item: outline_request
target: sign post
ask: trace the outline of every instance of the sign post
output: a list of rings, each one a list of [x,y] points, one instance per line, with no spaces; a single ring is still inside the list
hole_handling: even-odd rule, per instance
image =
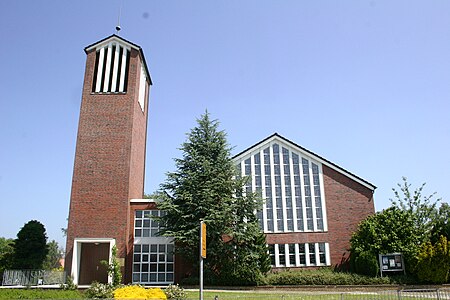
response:
[[[203,261],[206,257],[206,225],[202,220],[200,223],[200,250],[200,291],[199,300],[203,300]]]

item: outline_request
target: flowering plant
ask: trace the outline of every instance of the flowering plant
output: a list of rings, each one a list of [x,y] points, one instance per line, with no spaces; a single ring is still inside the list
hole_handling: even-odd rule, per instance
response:
[[[131,285],[116,289],[113,293],[115,299],[161,299],[166,300],[167,298],[164,292],[159,288],[151,288],[147,289],[144,287],[137,285]]]

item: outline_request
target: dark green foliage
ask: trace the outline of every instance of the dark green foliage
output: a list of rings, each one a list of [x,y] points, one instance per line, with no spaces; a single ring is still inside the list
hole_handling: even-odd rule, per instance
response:
[[[441,236],[439,240],[435,243],[427,242],[420,247],[420,251],[418,257],[417,272],[418,278],[422,281],[432,283],[440,284],[449,282],[450,270],[450,242],[448,242],[447,237]]]
[[[247,178],[239,178],[230,154],[231,150],[227,142],[225,132],[218,130],[218,121],[209,119],[209,114],[205,113],[197,121],[199,125],[191,130],[181,148],[182,158],[175,159],[176,171],[167,174],[167,179],[161,186],[160,190],[155,196],[160,202],[157,206],[168,213],[159,220],[163,226],[161,234],[175,238],[177,253],[183,256],[184,260],[193,266],[195,276],[198,269],[199,249],[199,228],[200,220],[204,220],[207,226],[207,258],[205,262],[205,277],[240,281],[249,280],[256,284],[256,280],[267,271],[266,259],[265,238],[261,233],[254,213],[261,204],[261,200],[252,193],[242,194]],[[227,236],[227,240],[223,240],[221,236]]]
[[[377,257],[372,253],[368,251],[363,251],[353,259],[352,260],[352,267],[355,272],[362,275],[372,276],[374,277],[378,275],[379,273],[379,263]]]
[[[50,241],[52,242],[47,243],[48,252],[45,260],[43,264],[43,269],[46,270],[50,270],[55,269],[61,267],[60,262],[61,257],[62,259],[63,250],[59,248],[59,247],[58,243],[54,240]]]
[[[12,267],[15,269],[41,269],[48,253],[46,232],[43,224],[36,220],[32,220],[25,224],[18,233],[14,245],[14,258]]]
[[[409,213],[395,207],[390,207],[367,218],[359,224],[357,231],[353,235],[351,239],[351,249],[352,261],[356,262],[358,258],[363,252],[365,256],[371,256],[377,258],[379,254],[392,253],[399,252],[403,253],[407,266],[414,266],[415,258],[420,242],[419,237],[416,235],[414,223]]]
[[[3,277],[3,272],[6,270],[11,268],[13,259],[14,249],[14,241],[11,239],[5,239],[7,238],[0,237],[0,284]]]
[[[54,290],[46,289],[48,290],[38,289],[0,289],[0,299],[77,299],[84,298],[83,294],[77,290]]]
[[[266,281],[268,285],[360,285],[383,284],[391,284],[393,280],[388,277],[373,277],[341,272],[334,272],[327,268],[324,269],[312,270],[288,271],[276,273],[268,274]]]
[[[447,240],[450,240],[450,205],[447,203],[442,203],[440,209],[439,207],[439,212],[434,223],[434,226],[432,230],[431,237],[431,242],[434,243],[438,242],[441,236],[443,236],[447,238]]]

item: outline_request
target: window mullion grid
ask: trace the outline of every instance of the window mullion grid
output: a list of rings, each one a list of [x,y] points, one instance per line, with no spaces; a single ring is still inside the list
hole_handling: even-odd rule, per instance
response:
[[[267,219],[267,213],[266,202],[265,200],[267,195],[266,193],[265,170],[265,166],[263,149],[262,148],[259,152],[260,156],[261,174],[261,195],[264,200],[262,208],[263,210],[263,232],[268,232]]]
[[[298,227],[297,220],[297,207],[295,189],[294,169],[293,164],[292,152],[293,151],[289,150],[289,159],[290,177],[291,187],[290,185],[291,193],[292,208],[293,222],[293,228],[294,232],[300,231]],[[296,246],[296,256],[298,253],[298,246]],[[299,265],[298,261],[296,265]]]
[[[316,265],[319,266],[321,264],[320,261],[319,244],[319,243],[314,243],[315,251],[315,255]]]
[[[301,185],[300,187],[302,192],[301,193],[302,208],[303,220],[304,231],[308,231],[307,221],[306,204],[306,198],[305,187],[304,176],[303,167],[302,156],[299,155],[299,163],[300,181]]]
[[[286,268],[289,264],[289,244],[284,244],[284,254],[285,266]]]
[[[275,267],[279,267],[280,266],[279,251],[279,244],[274,244],[275,261]]]
[[[300,266],[301,265],[300,262],[300,258],[299,245],[297,242],[295,245],[294,243],[295,249],[295,256],[296,266]]]
[[[317,231],[317,223],[315,199],[314,182],[314,177],[312,169],[312,161],[308,160],[309,182],[310,180],[309,187],[310,185],[311,201],[312,214],[313,226],[313,231]]]
[[[282,203],[283,218],[284,232],[289,231],[288,228],[287,220],[288,216],[287,212],[287,208],[285,188],[285,184],[284,163],[284,159],[283,148],[280,144],[279,154],[280,176],[281,197]]]
[[[269,149],[270,164],[271,170],[271,181],[272,201],[272,208],[273,222],[274,232],[278,232],[277,212],[276,205],[276,186],[275,179],[274,160],[273,149],[272,144],[270,144]]]
[[[305,244],[305,264],[306,266],[310,266],[310,262],[309,249],[309,243],[305,243],[304,246]]]

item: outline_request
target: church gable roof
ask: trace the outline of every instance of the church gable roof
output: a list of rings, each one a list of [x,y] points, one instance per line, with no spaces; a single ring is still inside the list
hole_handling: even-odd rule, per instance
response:
[[[282,136],[277,133],[275,133],[270,136],[266,138],[252,146],[233,156],[233,160],[239,160],[245,157],[260,148],[265,148],[269,144],[275,141],[277,141],[282,144],[288,145],[296,151],[321,163],[342,174],[346,176],[366,187],[373,191],[376,189],[376,186],[358,176],[339,166],[315,153],[301,146]]]

